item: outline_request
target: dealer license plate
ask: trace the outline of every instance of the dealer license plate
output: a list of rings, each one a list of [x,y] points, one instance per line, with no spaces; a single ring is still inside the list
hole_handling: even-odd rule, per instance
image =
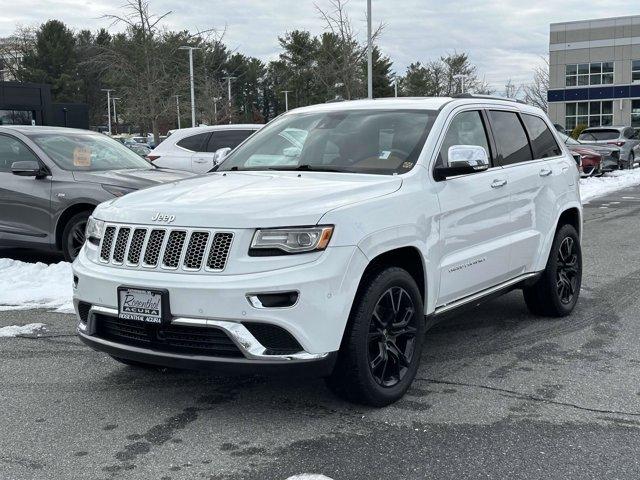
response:
[[[159,291],[153,290],[123,287],[118,288],[119,310],[119,318],[124,319],[156,324],[161,324],[163,316],[163,293]]]

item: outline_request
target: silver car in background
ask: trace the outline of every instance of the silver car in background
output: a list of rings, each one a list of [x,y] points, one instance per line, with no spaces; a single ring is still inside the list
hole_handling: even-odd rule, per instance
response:
[[[637,131],[633,127],[619,126],[604,126],[600,127],[591,127],[583,130],[577,140],[584,144],[616,146],[620,149],[620,159],[622,163],[621,168],[625,167],[630,169],[635,167],[640,159],[640,138]]]

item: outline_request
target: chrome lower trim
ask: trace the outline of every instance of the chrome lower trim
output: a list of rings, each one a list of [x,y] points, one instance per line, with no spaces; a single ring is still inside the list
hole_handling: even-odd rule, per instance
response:
[[[304,351],[293,354],[279,355],[269,355],[265,352],[269,350],[261,344],[251,333],[245,326],[239,323],[229,321],[208,319],[183,317],[174,317],[170,323],[176,325],[219,328],[225,332],[239,348],[247,360],[277,362],[309,361],[325,359],[330,353],[312,354]],[[116,317],[118,316],[118,310],[114,308],[94,305],[89,312],[89,318],[94,313]]]
[[[530,278],[534,277],[539,274],[534,272],[521,275],[515,278],[490,288],[455,301],[438,307],[434,310],[434,315],[438,315],[481,299],[486,296],[490,295],[506,288],[508,288]]]

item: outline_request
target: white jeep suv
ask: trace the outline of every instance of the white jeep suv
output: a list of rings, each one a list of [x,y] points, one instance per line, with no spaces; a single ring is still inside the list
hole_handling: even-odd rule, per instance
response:
[[[416,374],[427,329],[454,309],[519,287],[527,305],[536,315],[567,316],[577,303],[581,281],[581,206],[576,163],[541,110],[512,101],[468,96],[457,98],[396,99],[334,103],[297,109],[277,118],[234,151],[214,173],[137,192],[97,206],[87,228],[87,241],[74,264],[74,299],[78,317],[77,331],[83,342],[127,364],[193,368],[276,370],[317,367],[333,390],[351,400],[377,406],[387,405],[404,395]]]

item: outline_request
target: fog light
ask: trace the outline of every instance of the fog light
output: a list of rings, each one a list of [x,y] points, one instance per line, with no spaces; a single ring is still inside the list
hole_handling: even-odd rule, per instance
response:
[[[248,294],[247,298],[250,304],[255,308],[285,308],[293,306],[297,303],[299,296],[299,292],[295,291],[291,291],[287,292],[267,293]]]

